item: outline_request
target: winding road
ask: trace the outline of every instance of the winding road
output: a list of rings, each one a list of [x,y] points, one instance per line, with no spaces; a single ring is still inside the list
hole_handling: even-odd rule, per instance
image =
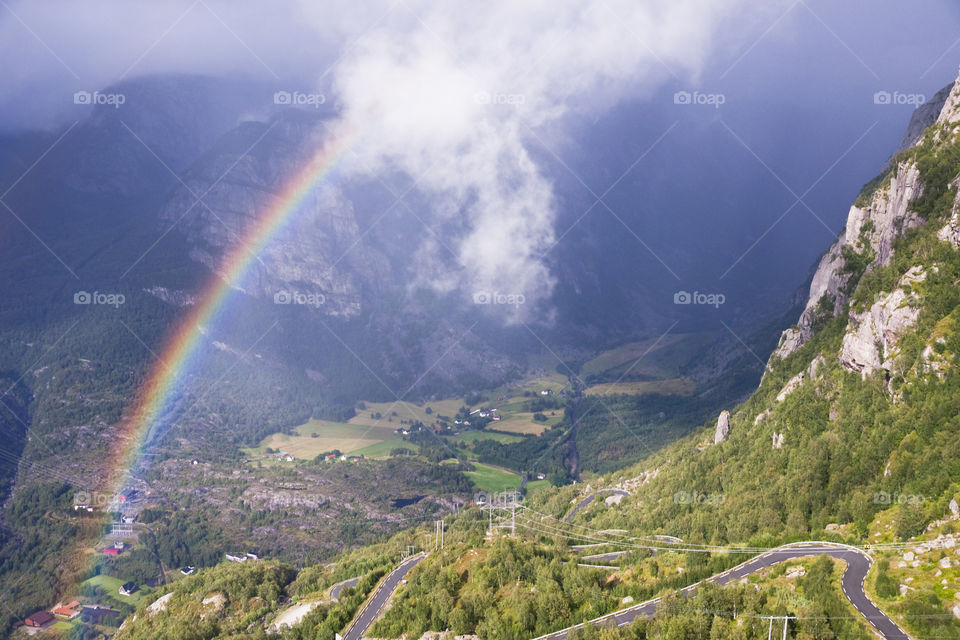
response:
[[[374,593],[365,603],[357,615],[342,636],[342,640],[361,640],[369,628],[382,612],[391,597],[400,585],[408,572],[425,557],[425,552],[410,557],[403,561],[380,582]]]
[[[335,584],[331,587],[329,592],[330,598],[336,601],[344,588],[350,588],[354,587],[359,583],[360,576],[348,579]]]
[[[889,640],[908,640],[909,636],[871,602],[864,591],[864,581],[872,562],[871,557],[862,550],[850,546],[825,542],[809,542],[784,545],[757,556],[706,580],[717,584],[724,585],[784,561],[804,557],[827,555],[845,562],[846,566],[841,583],[844,594],[861,615],[865,617],[880,637]],[[638,617],[654,615],[661,598],[658,597],[577,625],[541,636],[533,640],[565,640],[573,629],[581,628],[586,624],[623,626],[631,623]],[[680,590],[684,597],[694,596],[699,582]]]

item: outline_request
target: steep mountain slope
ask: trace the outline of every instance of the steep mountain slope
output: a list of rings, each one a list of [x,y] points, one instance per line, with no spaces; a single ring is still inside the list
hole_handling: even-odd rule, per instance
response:
[[[499,511],[497,532],[488,532],[487,514],[472,508],[449,520],[445,550],[432,554],[410,573],[409,581],[372,634],[384,637],[443,630],[501,638],[528,638],[688,584],[731,567],[747,554],[791,540],[825,539],[864,546],[878,559],[865,583],[866,593],[916,637],[954,637],[960,630],[960,575],[956,532],[960,526],[960,464],[955,454],[960,444],[960,199],[960,80],[940,94],[940,109],[921,108],[911,124],[912,144],[898,151],[881,176],[866,186],[849,214],[847,228],[821,260],[798,324],[785,331],[755,394],[702,429],[628,468],[581,484],[532,492],[518,512]],[[824,557],[808,564],[770,569],[751,588],[741,585],[706,590],[688,603],[668,597],[655,622],[601,633],[601,637],[752,637],[764,633],[761,615],[799,615],[790,625],[793,638],[870,637],[867,628],[841,594],[838,569]],[[419,528],[344,558],[342,564],[420,543],[427,531]],[[289,637],[327,637],[335,631],[307,622]],[[596,545],[596,549],[574,549],[571,544]],[[502,535],[516,527],[517,537]]]

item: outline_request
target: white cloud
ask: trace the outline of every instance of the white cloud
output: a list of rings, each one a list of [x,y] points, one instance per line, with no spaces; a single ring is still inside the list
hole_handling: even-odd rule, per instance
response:
[[[724,29],[737,23],[739,35],[754,32],[749,26],[778,7],[749,11],[744,1],[676,0],[602,0],[583,2],[492,0],[479,4],[408,1],[397,3],[367,2],[362,12],[375,26],[356,36],[334,70],[336,96],[345,109],[341,126],[344,131],[362,131],[360,167],[374,171],[399,169],[409,174],[435,205],[418,216],[429,223],[460,220],[461,236],[424,244],[417,258],[423,281],[449,290],[447,249],[455,253],[461,269],[459,287],[464,297],[476,290],[523,294],[529,302],[548,297],[554,282],[543,257],[555,240],[554,219],[556,208],[552,185],[527,152],[534,141],[555,150],[558,144],[547,132],[570,111],[602,111],[620,99],[641,97],[671,78],[694,80],[712,53],[725,44]]]

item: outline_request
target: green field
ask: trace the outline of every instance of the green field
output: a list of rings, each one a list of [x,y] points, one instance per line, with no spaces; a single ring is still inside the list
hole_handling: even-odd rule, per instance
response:
[[[269,448],[290,454],[299,459],[312,459],[322,453],[337,449],[346,454],[360,454],[370,457],[386,457],[394,447],[416,448],[393,431],[400,426],[383,422],[378,425],[355,424],[318,420],[312,420],[295,428],[293,434],[276,433],[265,438],[258,447],[246,450],[248,455],[258,457]]]
[[[526,434],[539,435],[544,431],[560,422],[563,416],[563,411],[559,409],[545,412],[548,416],[547,422],[538,422],[533,420],[534,412],[518,412],[505,416],[503,420],[497,423],[497,430],[512,433],[524,435]],[[550,416],[550,412],[556,412],[557,416]]]
[[[485,430],[479,431],[466,431],[451,437],[451,439],[469,443],[476,442],[482,440],[494,440],[502,444],[511,444],[519,442],[523,440],[522,436],[505,433],[493,432]]]
[[[587,395],[602,395],[621,394],[640,395],[654,393],[665,395],[690,396],[696,391],[696,384],[688,378],[672,378],[664,380],[608,383],[603,383],[591,386],[583,392]]]
[[[544,480],[539,480],[529,481],[525,486],[528,492],[533,491],[551,486],[549,480]]]
[[[395,429],[401,426],[401,421],[408,423],[419,420],[427,425],[433,424],[441,414],[452,419],[463,405],[462,399],[456,398],[448,398],[419,405],[409,402],[400,401],[388,402],[363,402],[365,408],[357,410],[357,415],[348,421],[353,425],[363,425]],[[370,415],[378,413],[382,416],[378,419]],[[428,408],[432,411],[429,415],[425,412]]]
[[[471,480],[477,488],[491,493],[503,491],[511,489],[518,489],[521,483],[521,479],[519,475],[503,469],[479,463],[472,463],[476,470],[465,473]]]
[[[119,588],[122,586],[123,582],[117,578],[105,575],[97,575],[83,582],[81,586],[99,586],[111,597],[119,601],[130,603],[136,606],[145,594],[143,590],[138,591],[130,596],[124,596],[119,593]]]

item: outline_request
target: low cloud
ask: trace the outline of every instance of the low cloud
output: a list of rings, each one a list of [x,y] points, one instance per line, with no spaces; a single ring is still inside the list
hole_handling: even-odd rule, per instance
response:
[[[334,67],[334,92],[343,108],[342,131],[362,131],[360,171],[400,170],[410,175],[433,204],[430,211],[419,213],[411,224],[459,224],[460,236],[424,243],[417,257],[421,283],[446,291],[456,286],[465,297],[476,291],[512,292],[534,301],[548,298],[555,283],[545,259],[556,238],[553,182],[530,156],[534,147],[559,155],[566,151],[556,132],[569,112],[597,113],[626,98],[640,98],[672,78],[695,79],[711,54],[731,43],[718,35],[734,20],[740,20],[738,33],[751,33],[750,24],[777,8],[748,11],[746,1],[661,0],[646,2],[607,0],[577,3],[495,0],[478,5],[419,2],[366,4],[365,16],[378,16],[374,27],[360,34]],[[460,275],[451,279],[451,262]]]

